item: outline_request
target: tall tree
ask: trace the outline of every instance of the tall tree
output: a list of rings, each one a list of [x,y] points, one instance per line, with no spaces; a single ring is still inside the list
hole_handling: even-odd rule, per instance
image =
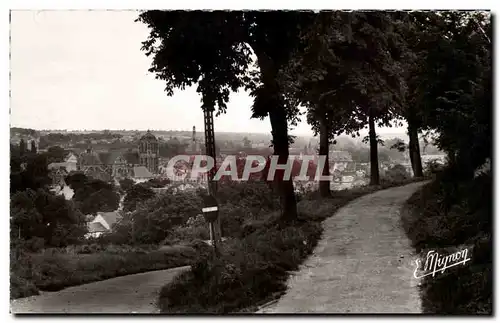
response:
[[[316,133],[320,132],[320,155],[328,155],[328,144],[331,138],[343,132],[354,135],[368,124],[371,129],[372,142],[376,142],[375,122],[386,126],[395,115],[393,106],[397,105],[401,89],[399,79],[400,67],[395,60],[399,56],[391,19],[386,13],[366,12],[351,13],[336,11],[338,12],[321,12],[310,29],[302,35],[303,45],[296,53],[294,58],[282,73],[281,80],[290,95],[309,109],[309,121]],[[375,152],[371,155],[373,168],[372,177],[373,185],[378,183],[378,172],[376,146],[370,145]],[[328,195],[328,183],[323,183],[322,195]]]
[[[399,114],[408,123],[408,134],[409,138],[408,151],[414,175],[414,177],[422,177],[423,173],[418,134],[422,130],[423,126],[422,115],[420,109],[419,101],[422,94],[420,86],[422,81],[419,76],[425,69],[424,62],[433,41],[442,31],[439,25],[439,15],[435,12],[396,12],[391,14],[396,26],[396,30],[399,36],[399,44],[401,48],[402,56],[401,64],[403,65],[402,81],[404,84],[405,89]]]
[[[32,140],[31,143],[31,153],[37,154],[35,153],[37,153],[37,149],[36,144],[34,140]]]
[[[153,63],[150,70],[167,83],[166,92],[171,95],[175,88],[182,88],[198,83],[198,92],[202,94],[203,106],[210,108],[218,107],[218,113],[224,113],[230,92],[242,87],[248,89],[254,97],[253,117],[262,119],[269,115],[272,130],[274,153],[279,156],[279,163],[284,164],[288,161],[289,149],[288,123],[295,124],[297,120],[298,109],[286,100],[276,80],[277,73],[288,61],[290,54],[295,48],[301,28],[311,22],[314,14],[310,12],[219,11],[205,12],[199,11],[154,11],[142,13],[138,20],[146,24],[151,30],[150,37],[142,44],[147,55],[153,55]],[[282,220],[294,220],[297,216],[296,202],[292,180],[280,180],[279,185],[282,198]],[[252,64],[252,53],[257,57],[256,65]]]
[[[20,153],[21,156],[25,154],[26,150],[26,141],[25,143],[24,139],[21,139],[19,143],[19,147]]]
[[[436,142],[439,148],[447,152],[451,162],[455,167],[457,180],[470,179],[474,176],[474,170],[485,162],[492,154],[491,146],[492,130],[491,126],[492,110],[492,68],[491,19],[489,15],[479,12],[475,13],[467,12],[441,12],[434,17],[439,32],[435,32],[428,43],[429,50],[422,64],[424,67],[418,77],[420,81],[419,88],[422,94],[419,98],[419,105],[425,127],[436,130],[438,134]]]
[[[12,229],[18,228],[17,232],[12,232],[12,238],[16,238],[20,235],[24,239],[30,239],[35,237],[39,237],[45,240],[46,245],[58,247],[67,245],[71,243],[75,243],[82,238],[86,232],[85,220],[81,212],[76,209],[71,201],[67,201],[61,196],[56,196],[43,189],[34,190],[28,189],[22,192],[18,192],[13,195],[11,199],[11,217]]]

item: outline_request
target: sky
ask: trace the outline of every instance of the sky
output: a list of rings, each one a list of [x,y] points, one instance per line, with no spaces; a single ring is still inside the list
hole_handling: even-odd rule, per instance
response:
[[[194,87],[176,91],[172,97],[165,95],[163,81],[156,80],[153,74],[148,72],[151,61],[141,50],[141,42],[148,37],[149,31],[145,25],[134,21],[137,17],[137,11],[74,10],[70,11],[11,11],[11,91],[10,114],[11,126],[38,129],[96,130],[109,129],[128,129],[191,130],[193,126],[203,130],[203,115],[199,96]],[[245,91],[231,94],[227,114],[215,118],[215,131],[270,133],[271,129],[269,119],[251,119],[252,98]],[[314,135],[304,118],[291,133],[295,135]],[[378,128],[377,133],[405,133],[404,128]]]

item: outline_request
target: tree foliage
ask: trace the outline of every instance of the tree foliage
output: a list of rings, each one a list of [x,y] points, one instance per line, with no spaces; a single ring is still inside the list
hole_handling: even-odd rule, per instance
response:
[[[153,62],[150,71],[155,73],[157,77],[165,81],[167,94],[172,95],[173,89],[198,84],[197,91],[201,93],[204,107],[210,109],[217,105],[219,113],[224,112],[229,98],[229,93],[243,87],[251,92],[254,99],[252,109],[254,118],[269,118],[272,126],[273,146],[282,163],[287,161],[289,140],[288,123],[293,125],[297,123],[298,108],[286,99],[276,80],[279,69],[287,63],[291,53],[298,44],[300,30],[311,22],[314,14],[310,12],[275,11],[271,12],[257,11],[214,11],[210,12],[194,11],[187,12],[154,10],[142,13],[137,19],[150,27],[150,36],[143,44],[143,49],[148,56],[153,55]],[[295,196],[293,192],[293,185],[289,180],[279,184],[283,202],[283,218],[295,219],[297,215]],[[252,64],[252,53],[257,57],[256,65]]]
[[[47,167],[48,163],[47,157],[45,155],[37,154],[21,154],[20,150],[13,146],[11,146],[10,170],[10,189],[11,193],[23,191],[29,188],[35,190],[45,187],[51,183]]]
[[[27,240],[35,238],[42,238],[45,242],[45,246],[63,246],[77,242],[82,239],[87,230],[84,216],[74,205],[71,201],[66,201],[64,197],[60,196],[56,196],[46,190],[40,189],[36,190],[28,189],[24,191],[15,193],[11,198],[11,239],[23,238]]]
[[[124,212],[130,212],[136,210],[139,204],[148,200],[152,198],[156,195],[151,189],[141,184],[137,184],[132,186],[129,190],[126,191],[126,195],[124,199]]]
[[[115,211],[118,207],[120,198],[113,185],[100,180],[90,178],[80,172],[71,172],[65,179],[65,181],[70,188],[74,190],[74,194],[72,198],[79,210],[86,215],[91,214],[95,214],[98,212],[108,212]]]
[[[492,58],[491,54],[492,46],[490,42],[492,29],[489,16],[479,13],[457,12],[441,12],[436,19],[441,32],[430,41],[427,56],[423,64],[425,68],[421,74],[419,105],[425,127],[433,129],[438,133],[436,143],[443,151],[447,152],[450,158],[461,171],[461,177],[471,178],[475,169],[484,163],[486,159],[491,157],[492,130],[491,126],[492,112]]]
[[[116,235],[124,237],[129,237],[128,241],[133,241],[137,243],[159,243],[168,237],[174,227],[179,226],[187,222],[188,218],[195,217],[201,213],[202,201],[199,195],[194,192],[185,192],[175,193],[167,192],[157,196],[155,195],[143,200],[143,202],[137,204],[135,209],[131,212],[130,202],[124,206],[128,210],[120,221],[116,226]],[[140,190],[141,185],[136,185],[136,191]]]

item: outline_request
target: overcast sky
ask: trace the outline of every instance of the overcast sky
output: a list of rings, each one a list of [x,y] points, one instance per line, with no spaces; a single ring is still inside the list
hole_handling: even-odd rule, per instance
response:
[[[202,131],[203,119],[199,94],[192,88],[176,92],[171,98],[166,95],[162,81],[156,79],[147,71],[151,62],[140,49],[141,43],[148,35],[148,30],[143,24],[135,22],[137,11],[94,11],[13,11],[11,17],[11,126],[39,129],[136,129],[191,130],[193,125]],[[250,119],[252,99],[244,91],[231,95],[227,114],[217,117],[215,121],[216,131],[237,132],[271,132],[269,120]],[[313,135],[304,119],[291,133]],[[379,133],[404,133],[404,128],[377,129]]]

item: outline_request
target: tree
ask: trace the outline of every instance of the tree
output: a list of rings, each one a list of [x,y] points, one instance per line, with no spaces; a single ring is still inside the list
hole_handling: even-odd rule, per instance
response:
[[[392,13],[392,18],[396,21],[397,31],[400,35],[402,54],[403,59],[401,60],[404,67],[403,77],[403,81],[406,88],[402,99],[403,103],[400,110],[400,116],[406,120],[408,125],[408,132],[409,140],[408,149],[413,171],[415,177],[422,177],[423,175],[418,135],[419,131],[423,126],[418,100],[422,93],[420,88],[421,80],[418,76],[425,68],[422,63],[427,55],[430,45],[429,40],[435,37],[436,32],[442,32],[437,28],[439,19],[435,12],[413,12],[411,13],[401,12]]]
[[[400,182],[410,177],[405,167],[399,164],[396,164],[387,171],[385,175],[388,180],[393,181]]]
[[[59,247],[78,242],[87,233],[85,219],[82,213],[76,209],[71,201],[66,201],[64,197],[60,196],[56,196],[45,190],[41,189],[35,190],[28,189],[25,191],[14,194],[11,198],[11,238],[16,239],[20,236],[23,239],[31,239],[35,237],[43,238],[47,246]]]
[[[395,106],[399,105],[400,87],[400,67],[396,60],[399,55],[392,21],[387,14],[378,12],[359,12],[351,13],[336,11],[338,12],[321,12],[312,26],[303,36],[303,45],[283,71],[280,78],[289,95],[308,108],[308,120],[315,132],[320,134],[320,155],[327,157],[329,151],[328,146],[335,136],[344,133],[358,135],[360,130],[369,124],[372,173],[371,184],[378,184],[378,160],[375,124],[386,125],[395,117]],[[319,184],[323,196],[329,195],[329,182]],[[329,172],[325,168],[324,173]]]
[[[34,140],[32,140],[31,143],[31,153],[35,154],[37,153],[37,149],[36,144]]]
[[[34,155],[20,155],[20,151],[11,153],[11,172],[10,176],[11,182],[11,193],[25,190],[29,188],[35,190],[46,187],[51,183],[51,179],[49,177],[49,172],[47,168],[48,164],[46,156],[38,154]]]
[[[124,200],[124,211],[129,212],[134,211],[140,203],[152,198],[157,195],[150,189],[140,184],[136,184],[128,190]]]
[[[167,191],[165,194],[155,195],[143,200],[141,204],[137,204],[135,209],[131,212],[127,212],[122,220],[116,226],[117,235],[125,236],[129,236],[133,241],[141,243],[158,243],[166,238],[174,227],[184,224],[191,217],[196,217],[200,212],[203,205],[200,197],[195,192],[182,192],[175,194]],[[136,185],[135,188],[139,188],[142,185]]]
[[[119,181],[120,187],[124,192],[126,192],[134,186],[134,181],[128,178],[125,178]]]
[[[66,151],[62,148],[58,146],[53,146],[48,148],[46,153],[44,154],[47,156],[48,160],[49,163],[53,163],[64,162],[65,157],[66,155]]]
[[[25,143],[24,139],[21,139],[19,143],[19,148],[21,156],[25,154],[26,150],[26,141]]]
[[[69,187],[75,191],[80,189],[84,187],[90,179],[83,172],[77,171],[71,171],[65,178],[65,182]]]
[[[274,151],[282,164],[286,163],[289,153],[288,123],[295,124],[298,111],[297,107],[290,104],[283,95],[276,80],[277,72],[288,60],[298,41],[300,29],[311,22],[315,14],[308,12],[276,11],[270,12],[258,11],[219,11],[205,12],[195,11],[187,12],[171,11],[167,12],[154,10],[141,14],[138,20],[148,25],[151,30],[150,36],[142,45],[148,56],[153,54],[153,63],[150,70],[167,83],[166,90],[170,96],[175,88],[183,88],[198,82],[198,92],[202,94],[203,106],[207,109],[213,109],[217,103],[219,113],[225,112],[230,91],[234,91],[243,86],[254,96],[253,117],[262,119],[269,115],[272,129]],[[292,181],[280,180],[278,184],[282,198],[282,220],[294,220],[297,216],[296,201]],[[251,52],[257,57],[257,70],[251,71]]]
[[[489,15],[479,12],[413,12],[411,13],[394,13],[403,39],[402,45],[406,72],[404,79],[406,90],[401,114],[407,120],[410,139],[409,150],[415,176],[422,176],[422,171],[418,131],[433,131],[437,134],[436,143],[439,148],[446,152],[457,170],[456,178],[472,178],[475,168],[491,156],[491,24]]]
[[[74,190],[74,194],[72,198],[79,210],[84,214],[95,214],[98,212],[108,212],[116,210],[119,205],[120,198],[113,185],[100,180],[90,178],[80,172],[72,172],[65,178],[65,182]]]

